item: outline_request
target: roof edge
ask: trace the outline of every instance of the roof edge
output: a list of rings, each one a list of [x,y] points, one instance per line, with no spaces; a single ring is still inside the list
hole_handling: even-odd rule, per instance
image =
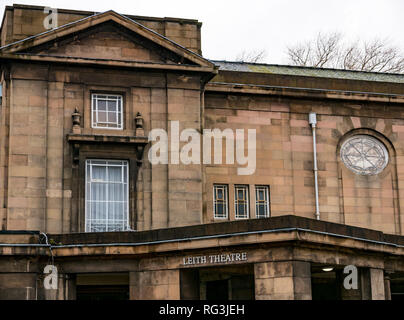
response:
[[[197,238],[201,236],[217,236],[229,234],[248,232],[255,232],[285,228],[297,228],[339,235],[344,236],[344,235],[373,241],[389,241],[400,245],[404,245],[404,236],[388,234],[386,234],[381,231],[324,221],[293,215],[281,216],[259,219],[201,224],[197,225],[142,231],[95,233],[50,234],[48,237],[64,244],[92,244],[113,242],[130,243],[154,241],[167,241]]]
[[[118,19],[135,24],[136,25],[148,33],[151,34],[164,41],[169,45],[171,45],[174,50],[179,50],[185,53],[187,59],[194,60],[195,63],[208,65],[216,71],[216,65],[196,52],[193,51],[164,36],[142,24],[139,22],[132,19],[128,16],[119,13],[113,10],[109,10],[104,12],[94,14],[90,16],[87,16],[75,21],[70,22],[66,24],[53,29],[49,30],[43,32],[5,45],[0,47],[0,51],[21,44],[30,40],[42,37],[58,32],[62,32],[66,29],[77,24],[85,23],[86,20],[101,18],[109,14],[114,16]]]
[[[345,72],[349,73],[368,74],[380,75],[397,76],[404,77],[404,73],[397,73],[379,72],[371,71],[351,70],[347,69],[325,68],[320,68],[308,66],[299,66],[283,64],[276,64],[258,63],[238,61],[221,60],[209,59],[212,63],[227,63],[231,64],[250,65],[269,67],[280,67],[302,69],[315,70],[328,71]],[[249,72],[247,71],[236,71],[239,72]],[[224,70],[227,71],[232,71],[230,70]]]

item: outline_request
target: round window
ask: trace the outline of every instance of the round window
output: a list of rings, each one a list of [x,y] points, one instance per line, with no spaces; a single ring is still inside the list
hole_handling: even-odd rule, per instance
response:
[[[364,135],[356,135],[346,140],[341,147],[340,155],[342,160],[347,167],[355,173],[363,175],[375,175],[381,172],[388,164],[388,151],[382,142],[370,136]]]

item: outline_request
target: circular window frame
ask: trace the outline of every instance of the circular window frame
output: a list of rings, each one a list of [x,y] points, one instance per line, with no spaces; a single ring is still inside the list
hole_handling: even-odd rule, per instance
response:
[[[344,141],[341,146],[340,151],[340,159],[344,164],[346,168],[355,173],[360,175],[369,176],[378,175],[386,168],[389,163],[390,158],[388,149],[386,145],[380,140],[370,135],[362,134],[357,134],[351,136]],[[367,157],[363,157],[362,150],[356,149],[362,160],[367,160],[366,162],[374,165],[369,168],[364,168],[354,164],[353,163],[346,153],[349,147],[356,148],[352,146],[352,142],[358,139],[366,139],[370,144],[371,142],[374,146],[366,151],[377,149],[376,153],[380,155],[379,159],[378,159],[376,164],[368,161]],[[371,157],[373,158],[376,156],[372,155]]]

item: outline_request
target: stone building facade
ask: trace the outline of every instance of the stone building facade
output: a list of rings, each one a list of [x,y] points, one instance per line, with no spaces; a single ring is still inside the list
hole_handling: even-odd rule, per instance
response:
[[[194,20],[121,15],[113,11],[98,13],[58,9],[58,27],[46,30],[43,21],[48,16],[43,7],[15,5],[6,8],[1,27],[0,52],[2,100],[0,120],[0,299],[87,299],[91,298],[152,299],[401,299],[404,294],[404,75],[360,72],[207,60],[201,53],[201,23]],[[187,139],[168,144],[169,163],[152,164],[148,156],[153,143],[148,135],[155,129],[164,130],[171,139],[187,128],[194,132],[218,129],[234,133],[243,129],[244,138],[227,140],[221,147],[224,155],[229,145],[244,139],[244,151],[256,153],[253,174],[241,175],[239,162],[221,164],[199,160],[189,164],[180,161],[179,150],[187,144]],[[45,265],[57,266],[57,288],[44,289]],[[343,285],[346,266],[354,266],[358,286],[348,289]],[[255,131],[256,145],[253,151],[247,144],[247,130]],[[313,129],[309,122],[309,113],[315,113],[316,153],[313,146]]]

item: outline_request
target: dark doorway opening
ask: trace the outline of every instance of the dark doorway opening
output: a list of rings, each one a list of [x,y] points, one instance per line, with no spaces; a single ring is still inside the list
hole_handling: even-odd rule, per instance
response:
[[[253,265],[235,265],[237,266],[215,267],[211,267],[187,269],[181,270],[180,276],[181,282],[181,299],[188,300],[255,300],[255,293],[254,270]]]
[[[108,300],[129,300],[129,286],[116,286],[111,285],[107,286],[76,286],[76,300],[84,300],[88,301],[89,300],[93,301]]]
[[[337,283],[337,279],[336,272],[325,272],[323,273],[312,273],[312,300],[341,300],[339,289]]]
[[[390,280],[391,298],[392,300],[403,301],[404,301],[404,273],[400,273],[398,272],[390,275]]]
[[[312,300],[369,300],[371,295],[370,288],[370,277],[369,270],[365,268],[356,268],[355,275],[353,275],[351,268],[344,273],[344,266],[338,265],[330,265],[312,264],[311,270]],[[347,283],[344,282],[347,277]]]
[[[311,264],[311,278],[312,296],[312,300],[342,300],[342,282],[343,280],[341,276],[342,271],[339,266],[333,265]]]
[[[229,300],[229,281],[227,280],[218,280],[216,281],[207,281],[206,284],[206,300]]]
[[[93,274],[76,274],[76,300],[89,300],[93,301],[108,300],[129,300],[129,275],[126,273],[98,273]]]

